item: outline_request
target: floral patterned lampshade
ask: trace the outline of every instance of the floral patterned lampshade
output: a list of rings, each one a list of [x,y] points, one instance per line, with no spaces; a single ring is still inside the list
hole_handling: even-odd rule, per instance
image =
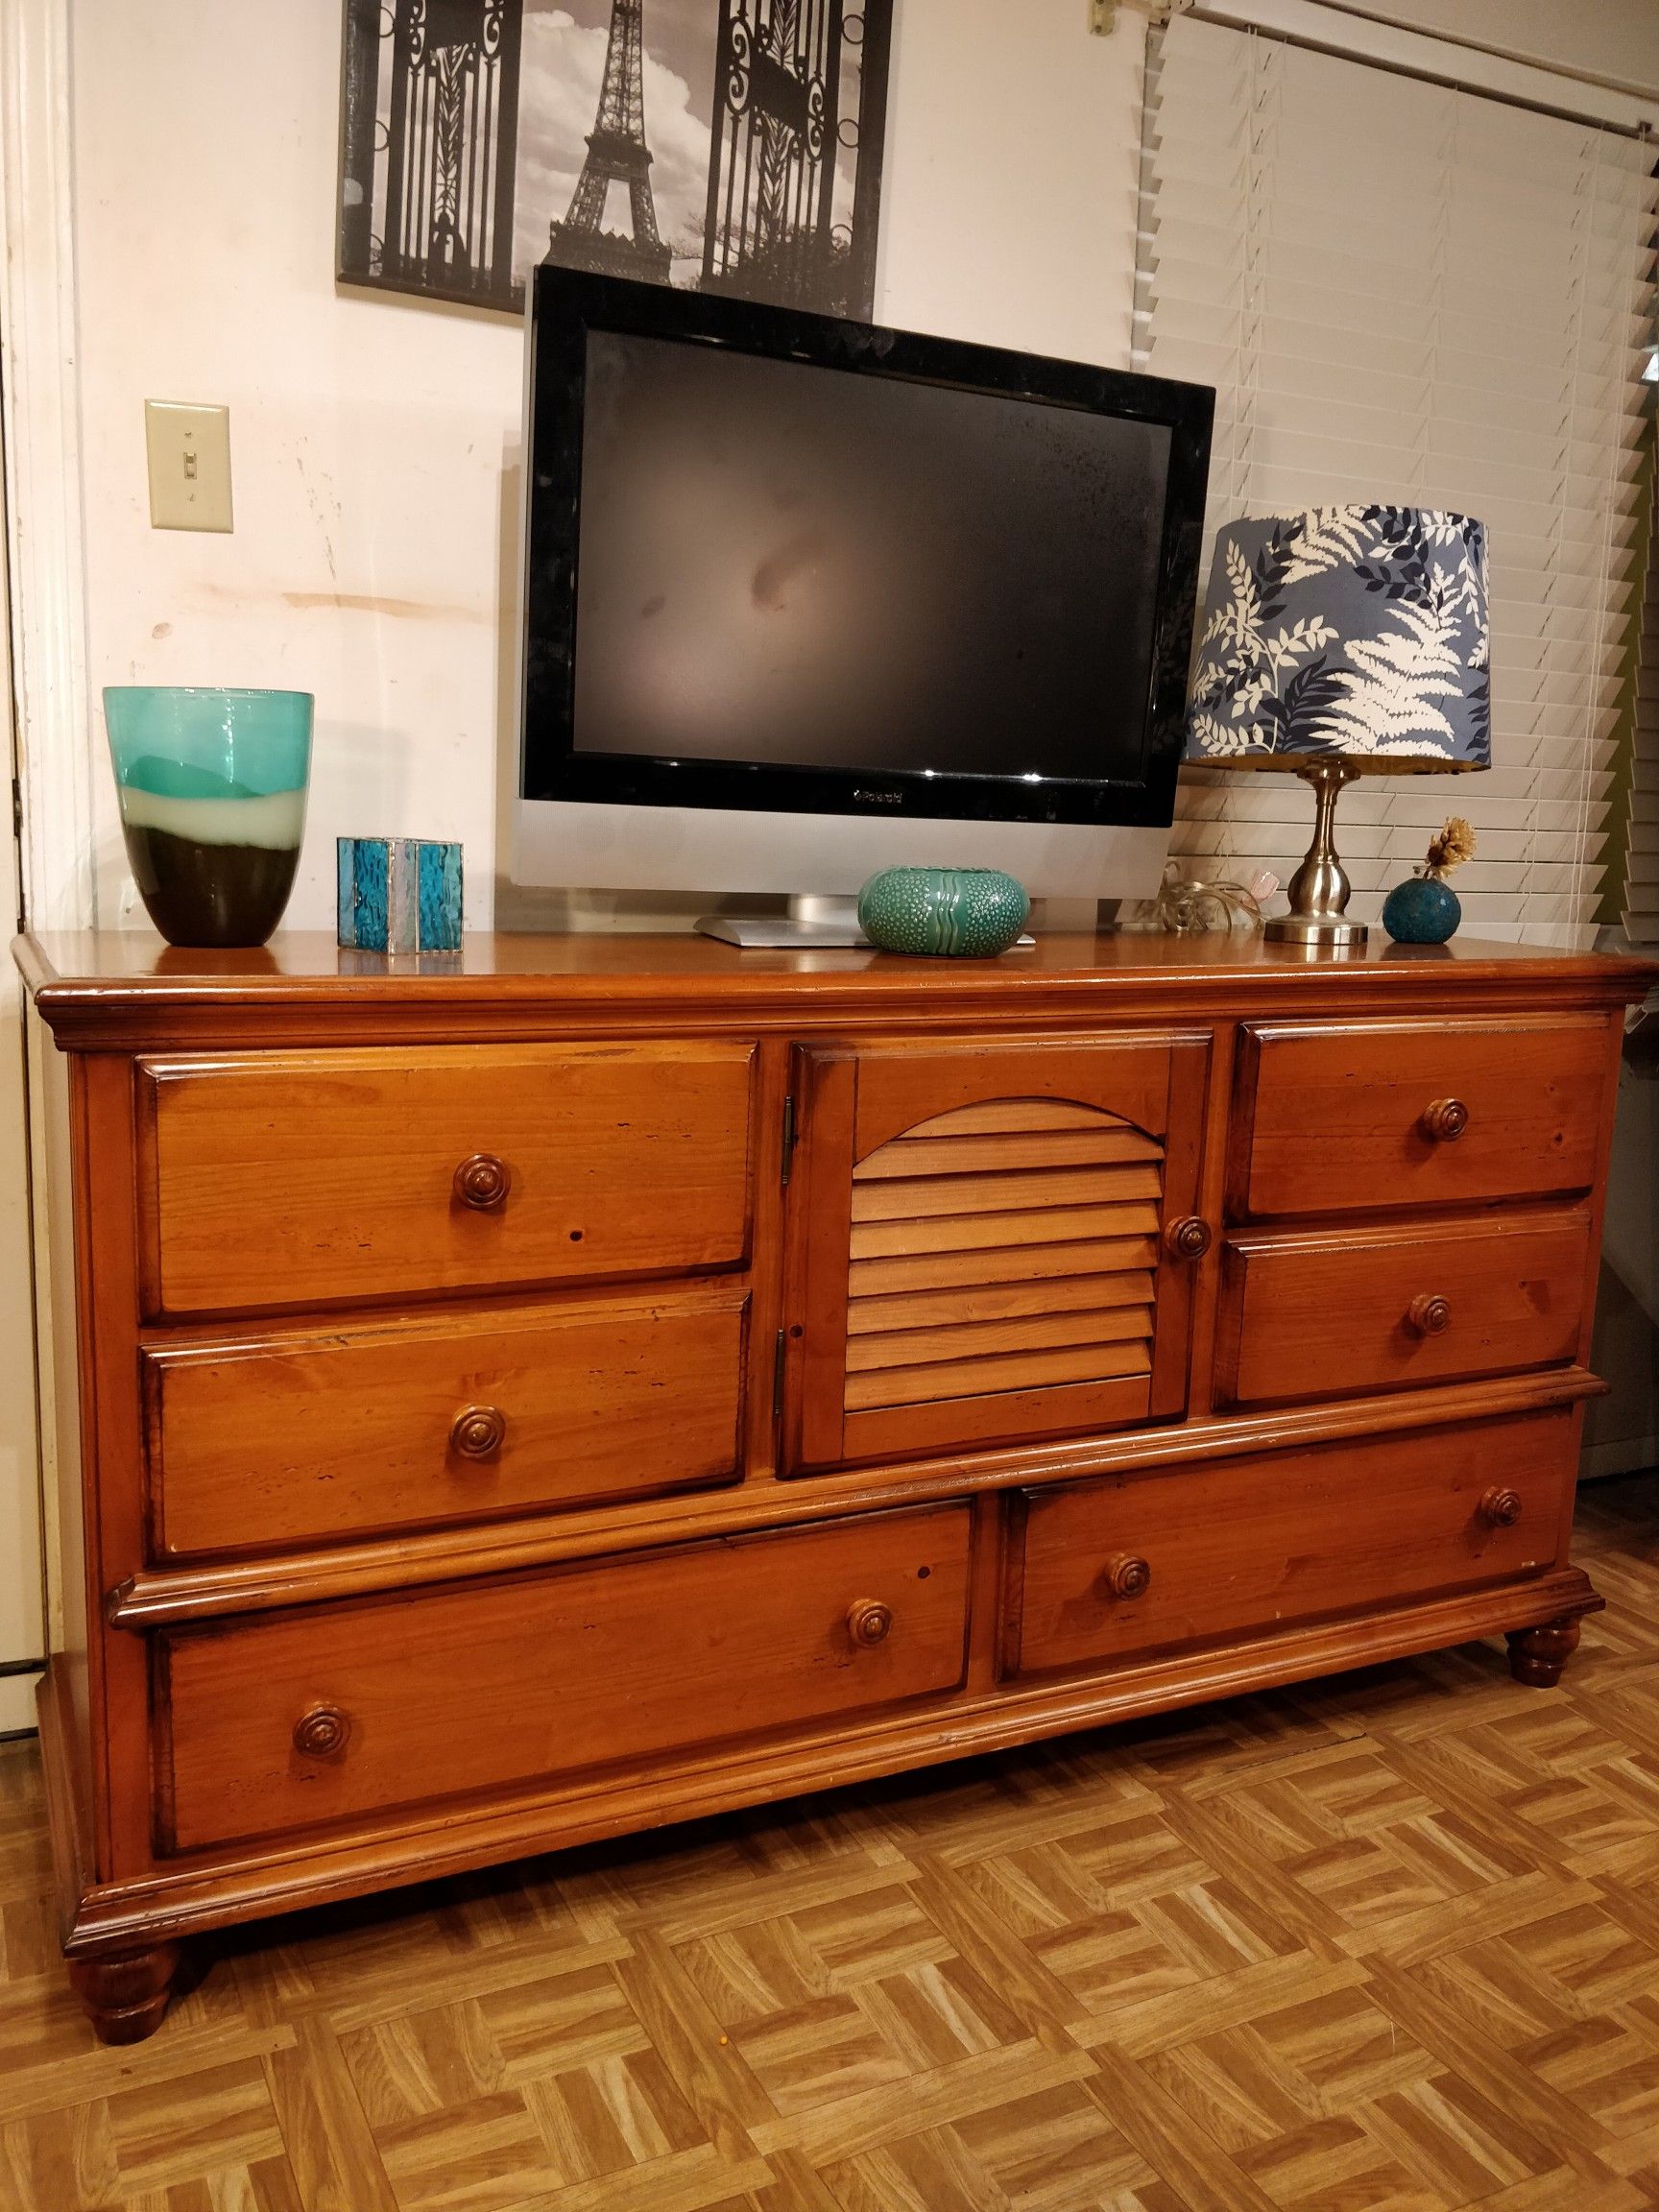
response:
[[[1480,522],[1452,512],[1384,505],[1320,508],[1289,517],[1234,520],[1218,536],[1201,646],[1189,706],[1187,757],[1231,767],[1297,767],[1319,756],[1342,759],[1351,774],[1484,768],[1490,764],[1489,638],[1485,529]]]

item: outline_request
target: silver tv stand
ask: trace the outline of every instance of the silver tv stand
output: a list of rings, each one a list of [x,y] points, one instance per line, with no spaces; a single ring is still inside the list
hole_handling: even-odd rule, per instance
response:
[[[869,944],[858,924],[856,899],[836,895],[791,895],[782,913],[742,916],[705,915],[694,926],[697,932],[744,949],[845,949],[865,947]]]
[[[869,942],[857,923],[857,900],[838,895],[791,895],[785,913],[751,916],[704,916],[695,923],[694,931],[743,949],[828,950],[868,948]],[[1018,939],[1016,949],[1034,947],[1035,939],[1027,934]]]

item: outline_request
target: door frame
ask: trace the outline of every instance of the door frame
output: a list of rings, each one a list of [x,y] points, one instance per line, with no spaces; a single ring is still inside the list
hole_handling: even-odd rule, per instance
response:
[[[77,288],[72,182],[73,115],[69,0],[0,0],[0,207],[4,214],[4,252],[0,255],[0,449],[4,458],[5,516],[12,589],[8,610],[15,744],[23,801],[23,907],[35,928],[83,929],[95,924],[94,751],[87,682]]]
[[[26,1281],[34,1326],[26,1332],[35,1442],[36,1496],[15,1502],[36,1539],[18,1552],[41,1562],[36,1608],[26,1566],[12,1603],[21,1610],[17,1629],[0,1641],[0,1734],[33,1727],[32,1679],[43,1652],[59,1641],[40,1532],[50,1533],[56,1439],[41,1410],[55,1403],[44,1185],[30,1157],[39,1141],[43,1034],[25,1013],[18,976],[4,948],[18,919],[36,928],[84,928],[95,922],[94,744],[88,710],[72,151],[71,0],[0,0],[0,589],[4,768],[13,798],[0,856],[0,952],[12,989],[0,1001],[0,1022],[19,1025],[0,1060],[0,1081],[17,1085],[21,1159],[0,1158],[6,1190],[25,1192],[20,1235],[8,1223],[0,1264]]]

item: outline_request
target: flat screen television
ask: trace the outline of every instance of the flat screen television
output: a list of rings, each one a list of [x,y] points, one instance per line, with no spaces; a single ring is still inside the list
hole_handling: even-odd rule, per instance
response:
[[[1040,895],[1118,895],[1151,887],[1165,841],[1172,811],[1190,655],[1213,398],[1207,388],[545,266],[533,281],[518,880],[618,888],[852,894],[876,867],[897,863],[1007,866]]]

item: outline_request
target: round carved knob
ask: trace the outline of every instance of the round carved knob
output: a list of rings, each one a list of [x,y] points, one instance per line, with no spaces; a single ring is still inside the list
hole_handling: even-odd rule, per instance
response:
[[[1408,1327],[1419,1335],[1430,1336],[1443,1333],[1451,1324],[1452,1314],[1449,1303],[1444,1296],[1421,1292],[1413,1299],[1406,1316]]]
[[[1212,1243],[1212,1231],[1209,1223],[1200,1216],[1190,1215],[1174,1222],[1166,1232],[1166,1245],[1170,1254],[1181,1259],[1195,1260],[1207,1253]]]
[[[333,1706],[320,1705],[307,1712],[295,1726],[293,1734],[294,1748],[306,1757],[326,1758],[339,1755],[346,1747],[350,1732],[349,1723],[345,1714]]]
[[[1130,1599],[1142,1595],[1150,1586],[1151,1573],[1149,1564],[1144,1558],[1121,1552],[1109,1560],[1103,1574],[1102,1580],[1107,1593],[1116,1599]]]
[[[1465,1104],[1454,1097],[1433,1100],[1423,1112],[1419,1124],[1422,1134],[1432,1142],[1455,1142],[1463,1135],[1468,1125],[1469,1114]]]
[[[481,1211],[493,1210],[503,1204],[511,1189],[511,1172],[505,1162],[491,1153],[476,1153],[464,1160],[455,1170],[453,1187],[456,1197],[469,1207]]]
[[[847,1626],[854,1645],[869,1647],[881,1644],[889,1635],[893,1623],[892,1610],[885,1602],[872,1599],[860,1599],[852,1603],[847,1616]]]
[[[455,1414],[449,1432],[450,1447],[458,1455],[474,1460],[483,1460],[498,1452],[505,1438],[507,1425],[504,1413],[494,1406],[468,1406]]]
[[[1479,1518],[1493,1527],[1509,1527],[1517,1524],[1522,1515],[1523,1503],[1518,1492],[1508,1487],[1494,1486],[1486,1490],[1479,1499],[1478,1510]]]

